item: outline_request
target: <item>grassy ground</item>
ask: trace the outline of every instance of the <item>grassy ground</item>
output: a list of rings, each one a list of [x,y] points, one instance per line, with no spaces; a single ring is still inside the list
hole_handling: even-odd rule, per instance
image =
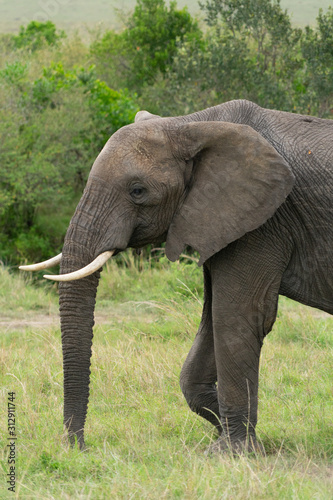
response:
[[[273,331],[265,341],[262,355],[258,435],[267,451],[267,457],[207,457],[204,450],[215,437],[210,425],[189,411],[178,385],[179,373],[196,331],[200,316],[202,291],[201,272],[194,264],[161,264],[159,268],[147,266],[143,272],[128,259],[129,270],[110,264],[103,276],[99,293],[92,365],[91,395],[86,429],[87,453],[68,448],[62,426],[62,378],[60,332],[56,322],[56,294],[54,288],[37,288],[2,269],[0,279],[0,302],[2,313],[0,356],[1,422],[1,455],[3,470],[0,487],[0,499],[194,499],[331,499],[333,488],[333,407],[332,403],[333,355],[332,317],[284,299],[281,300],[279,316]],[[8,471],[7,392],[16,393],[17,465],[16,494],[7,491],[5,475]]]
[[[11,0],[13,1],[0,0],[0,32],[9,32],[18,31],[21,24],[25,25],[32,20],[37,20],[44,21],[49,19],[56,23],[56,25],[70,31],[86,24],[91,27],[103,22],[106,27],[117,27],[121,25],[121,22],[117,16],[115,8],[126,11],[132,9],[136,3],[136,0],[47,0],[31,0],[27,3],[26,0]],[[314,24],[317,16],[319,8],[327,9],[332,0],[281,0],[281,6],[288,9],[292,16],[293,22],[298,25]],[[196,14],[200,11],[197,0],[178,0],[176,4],[180,7],[188,6],[191,13]]]

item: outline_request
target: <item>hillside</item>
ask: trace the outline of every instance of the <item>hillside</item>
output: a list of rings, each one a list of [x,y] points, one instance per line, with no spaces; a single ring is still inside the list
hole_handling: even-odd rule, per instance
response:
[[[102,22],[106,26],[110,26],[115,27],[121,23],[115,11],[115,8],[125,11],[133,8],[137,0],[50,0],[52,1],[31,0],[27,2],[24,0],[11,0],[13,1],[0,0],[0,32],[10,32],[17,31],[20,25],[25,25],[32,20],[39,20],[44,21],[48,19],[52,20],[56,25],[67,30],[71,30],[86,24],[91,27]],[[281,4],[283,8],[287,8],[291,14],[295,24],[301,25],[314,24],[319,8],[327,9],[332,4],[332,0],[281,0]],[[187,5],[192,13],[196,13],[200,11],[197,0],[178,0],[177,4],[181,7]]]

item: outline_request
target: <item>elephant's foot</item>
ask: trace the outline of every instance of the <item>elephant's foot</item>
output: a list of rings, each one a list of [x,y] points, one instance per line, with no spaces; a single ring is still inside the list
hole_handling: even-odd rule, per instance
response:
[[[220,436],[217,441],[211,444],[208,448],[206,452],[207,455],[215,455],[225,453],[230,453],[230,452],[234,455],[250,454],[254,454],[262,456],[265,456],[265,451],[263,446],[258,442],[254,436],[250,436],[244,440],[232,440],[225,436]]]

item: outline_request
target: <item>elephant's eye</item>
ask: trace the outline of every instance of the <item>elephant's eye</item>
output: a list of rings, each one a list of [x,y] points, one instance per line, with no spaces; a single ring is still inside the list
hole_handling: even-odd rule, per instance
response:
[[[143,189],[141,188],[134,188],[131,194],[135,196],[139,196],[143,193]]]
[[[131,189],[130,193],[131,197],[136,200],[137,200],[141,199],[144,193],[145,193],[145,189],[141,186],[135,186]]]

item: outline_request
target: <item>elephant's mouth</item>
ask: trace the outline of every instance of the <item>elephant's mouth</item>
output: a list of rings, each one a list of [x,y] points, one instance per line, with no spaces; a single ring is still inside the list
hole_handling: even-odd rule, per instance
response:
[[[140,230],[135,230],[129,242],[129,247],[136,249],[141,248],[145,246],[150,244],[155,245],[161,245],[162,243],[166,241],[167,231],[166,231],[161,234],[157,236],[151,237],[148,236],[143,238],[141,233]]]

